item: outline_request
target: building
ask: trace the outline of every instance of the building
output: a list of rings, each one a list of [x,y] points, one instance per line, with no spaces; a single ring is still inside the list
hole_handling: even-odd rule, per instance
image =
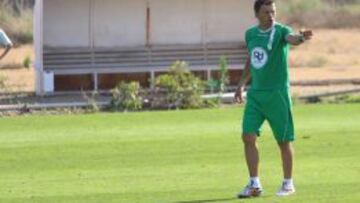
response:
[[[249,0],[108,0],[36,0],[35,9],[35,14],[36,86],[37,94],[68,91],[91,90],[105,90],[113,88],[120,81],[138,80],[145,87],[151,87],[150,80],[167,70],[171,64],[177,60],[184,60],[188,62],[192,71],[201,78],[206,79],[216,77],[218,60],[221,55],[225,55],[230,65],[231,82],[233,83],[238,80],[246,55],[244,44],[244,30],[255,22],[252,9],[253,1]]]

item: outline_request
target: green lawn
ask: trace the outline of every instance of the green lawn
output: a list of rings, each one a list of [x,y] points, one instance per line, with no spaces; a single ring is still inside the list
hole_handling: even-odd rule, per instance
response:
[[[279,151],[267,125],[259,142],[261,153],[261,177],[265,192],[261,198],[247,201],[234,199],[235,194],[247,183],[248,177],[243,155],[243,148],[240,138],[240,124],[243,108],[229,108],[206,110],[112,114],[48,116],[36,116],[9,118],[0,118],[0,202],[97,202],[126,202],[173,203],[254,202],[360,202],[360,104],[346,105],[296,105],[294,110],[297,138],[295,143],[296,153],[295,182],[298,189],[295,196],[280,199],[274,195],[280,184],[282,179]]]

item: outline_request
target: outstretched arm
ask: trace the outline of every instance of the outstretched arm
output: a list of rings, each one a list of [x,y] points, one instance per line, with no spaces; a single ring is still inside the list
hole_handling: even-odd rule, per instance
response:
[[[245,65],[244,70],[241,76],[241,78],[237,89],[235,93],[235,101],[239,103],[242,103],[243,101],[242,95],[244,88],[251,77],[250,72],[250,57],[248,57],[246,62]]]
[[[292,45],[299,45],[312,38],[313,34],[311,30],[303,30],[305,31],[300,31],[300,34],[289,34],[286,38],[287,42]]]

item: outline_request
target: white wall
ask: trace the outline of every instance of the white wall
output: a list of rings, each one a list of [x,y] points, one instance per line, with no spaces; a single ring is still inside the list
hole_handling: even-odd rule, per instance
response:
[[[152,23],[151,36],[151,42],[154,44],[181,44],[202,43],[202,36],[203,16],[202,12],[203,8],[203,0],[151,0],[150,3]]]
[[[94,43],[95,47],[108,47],[131,46],[144,46],[146,42],[146,0],[96,0],[94,7]]]
[[[249,0],[228,0],[224,1],[214,0],[205,0],[206,2],[205,17],[206,15],[206,42],[236,42],[244,39],[244,33],[246,29],[256,22],[254,17],[253,10],[253,1]]]
[[[44,10],[43,25],[44,33],[44,46],[58,47],[115,47],[144,46],[146,42],[146,5],[148,1],[151,9],[151,28],[150,41],[152,45],[165,44],[199,44],[209,42],[238,42],[244,39],[243,34],[248,26],[256,23],[253,12],[253,0],[137,0],[44,0]]]
[[[246,29],[256,22],[253,12],[253,0],[166,0],[150,0],[150,4],[152,15],[152,36],[151,40],[153,44],[191,44],[196,43],[198,44],[211,42],[238,42],[244,40],[244,33]]]
[[[44,34],[44,46],[49,46],[74,47],[86,47],[90,46],[90,35],[89,28],[90,30],[89,22],[90,0],[44,0],[43,30]]]

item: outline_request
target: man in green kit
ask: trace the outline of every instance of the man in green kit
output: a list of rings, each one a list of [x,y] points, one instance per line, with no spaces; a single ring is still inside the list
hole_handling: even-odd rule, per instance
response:
[[[250,178],[248,185],[238,194],[238,198],[256,197],[261,195],[262,189],[258,172],[259,159],[256,141],[257,137],[260,136],[260,129],[264,121],[267,120],[271,128],[280,149],[283,166],[284,179],[279,190],[276,194],[279,196],[286,196],[294,193],[295,189],[292,178],[293,154],[292,141],[294,141],[294,128],[291,107],[292,106],[289,91],[288,56],[290,45],[299,45],[312,38],[312,30],[307,30],[303,31],[298,34],[294,34],[291,28],[275,21],[276,11],[275,2],[272,0],[256,0],[254,4],[254,10],[259,24],[248,29],[245,34],[245,39],[249,55],[247,62],[238,87],[235,94],[235,100],[238,102],[243,102],[242,93],[247,82],[251,79],[251,86],[247,93],[247,100],[245,108],[242,127],[243,131],[242,137],[244,144],[246,162],[248,167]]]
[[[3,52],[0,56],[0,60],[4,58],[5,56],[10,50],[13,45],[11,41],[2,29],[0,29],[0,45],[1,49],[3,47],[5,48]]]

